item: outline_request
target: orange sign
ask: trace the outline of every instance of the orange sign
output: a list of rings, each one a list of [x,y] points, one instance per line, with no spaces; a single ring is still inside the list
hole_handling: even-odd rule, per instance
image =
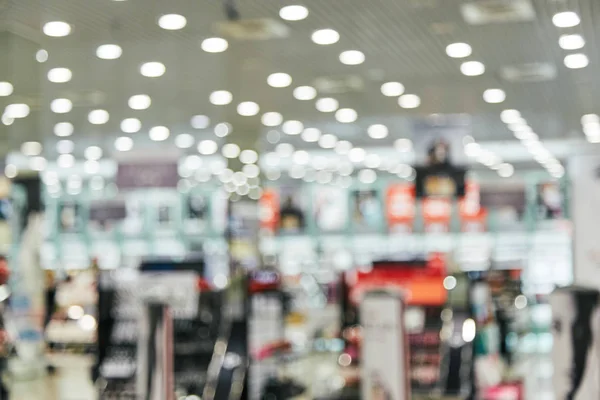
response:
[[[400,231],[411,232],[415,216],[416,202],[415,200],[416,196],[415,186],[410,183],[397,183],[389,186],[386,195],[386,214],[388,223],[391,231],[395,232]]]
[[[432,232],[441,233],[449,231],[452,212],[452,202],[450,198],[444,197],[428,197],[424,199],[422,204],[423,208],[423,215],[425,230],[427,232]]]
[[[350,287],[350,298],[352,302],[358,303],[364,293],[369,290],[393,287],[399,289],[404,295],[408,305],[439,305],[444,304],[447,298],[447,292],[443,285],[444,278],[446,277],[445,264],[440,258],[434,256],[426,267],[416,265],[413,269],[410,265],[400,266],[396,265],[392,262],[387,265],[374,266],[370,271],[363,272],[359,270],[350,272],[345,279]]]
[[[480,206],[480,188],[478,183],[473,181],[467,181],[465,185],[465,196],[459,201],[459,211],[461,222],[461,230],[464,232],[483,232],[486,228],[485,222],[487,215],[487,211]]]
[[[274,233],[277,229],[279,218],[279,195],[274,189],[266,189],[259,201],[259,217],[261,230],[263,229]]]

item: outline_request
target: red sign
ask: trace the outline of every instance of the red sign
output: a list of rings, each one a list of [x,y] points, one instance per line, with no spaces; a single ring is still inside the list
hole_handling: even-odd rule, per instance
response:
[[[416,194],[414,185],[409,183],[398,183],[388,187],[386,195],[386,214],[389,227],[391,232],[400,232],[411,233],[415,216],[416,202],[415,203]]]
[[[274,233],[277,229],[279,218],[279,194],[274,190],[268,189],[263,192],[263,194],[259,202],[259,217],[261,229]]]
[[[386,288],[396,288],[403,292],[405,300],[409,305],[443,305],[447,298],[447,292],[443,285],[446,274],[444,262],[438,255],[434,255],[426,265],[411,265],[403,263],[392,263],[380,264],[368,271],[356,270],[348,273],[346,277],[347,283],[350,289],[350,300],[358,304],[364,291]]]
[[[487,212],[480,204],[480,188],[478,183],[473,181],[467,181],[465,185],[465,196],[459,201],[459,211],[461,222],[461,230],[464,232],[484,232],[486,229],[485,221],[487,216]]]
[[[423,200],[422,206],[423,210],[423,216],[425,232],[432,233],[445,233],[449,231],[452,212],[452,202],[450,198],[442,197],[428,197]]]

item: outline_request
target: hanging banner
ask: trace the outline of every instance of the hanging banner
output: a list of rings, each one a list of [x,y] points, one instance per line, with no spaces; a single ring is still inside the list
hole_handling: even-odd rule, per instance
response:
[[[413,184],[407,183],[397,183],[389,186],[386,195],[386,216],[388,223],[390,233],[411,233],[413,229],[413,224],[415,216],[416,203],[415,198],[415,188]]]

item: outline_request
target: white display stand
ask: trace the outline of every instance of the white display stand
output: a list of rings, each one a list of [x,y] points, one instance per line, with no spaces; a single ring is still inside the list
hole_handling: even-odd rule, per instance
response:
[[[404,326],[404,304],[400,293],[390,290],[366,292],[360,305],[360,318],[363,331],[361,362],[362,386],[362,400],[410,400],[410,387],[408,377],[408,356],[406,334]]]

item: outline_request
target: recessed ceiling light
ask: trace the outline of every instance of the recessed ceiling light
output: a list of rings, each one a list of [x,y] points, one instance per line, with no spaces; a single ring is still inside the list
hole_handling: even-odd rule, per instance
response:
[[[67,137],[72,135],[74,131],[74,125],[69,122],[58,122],[54,127],[53,131],[56,136],[61,137]]]
[[[184,161],[184,165],[188,168],[192,170],[195,170],[201,167],[203,162],[201,157],[197,155],[190,155],[186,157]]]
[[[102,149],[98,146],[90,146],[85,149],[84,153],[84,157],[89,160],[94,160],[94,161],[98,160],[102,157],[103,153]]]
[[[152,127],[149,131],[149,136],[151,140],[156,141],[163,141],[167,139],[170,135],[170,131],[167,127],[163,126],[154,126],[156,127]]]
[[[405,89],[404,85],[399,82],[387,82],[383,84],[382,83],[381,90],[382,94],[389,97],[396,97],[401,95],[404,93]]]
[[[280,143],[275,147],[275,151],[279,157],[284,158],[291,157],[294,151],[294,146],[289,143]],[[267,162],[267,164],[274,166],[275,166],[280,162],[277,159],[277,163],[273,163]]]
[[[364,169],[358,172],[358,180],[363,183],[368,184],[374,183],[377,179],[377,175],[375,171],[371,169]]]
[[[210,124],[210,120],[208,116],[204,115],[196,115],[191,118],[190,122],[191,126],[195,129],[207,129]]]
[[[30,108],[27,104],[21,103],[17,103],[13,104],[9,104],[5,109],[4,113],[7,117],[15,119],[24,118],[28,116],[30,112]]]
[[[158,21],[158,25],[162,28],[166,30],[179,30],[185,27],[187,23],[186,19],[183,15],[175,14],[167,14],[161,16]]]
[[[344,108],[340,109],[336,112],[335,117],[338,122],[345,123],[350,123],[356,121],[357,117],[357,112],[353,109],[347,108]]]
[[[71,154],[61,154],[57,159],[57,163],[60,168],[71,168],[73,167],[75,163],[75,159],[73,155]]]
[[[153,78],[162,76],[166,72],[166,68],[164,64],[160,62],[148,62],[141,65],[140,69],[140,73],[144,76]]]
[[[136,110],[144,110],[150,107],[151,103],[151,97],[145,94],[139,94],[137,95],[131,96],[128,101],[128,104],[131,109]]]
[[[209,100],[212,104],[217,105],[226,105],[231,103],[233,97],[231,93],[225,90],[219,90],[211,93],[209,97]]]
[[[395,149],[399,152],[409,152],[411,151],[413,147],[412,142],[410,139],[404,138],[400,138],[402,139],[397,139],[394,143],[394,145]]]
[[[298,150],[293,153],[293,159],[294,163],[302,165],[307,165],[310,161],[310,154],[306,151],[302,150]]]
[[[303,6],[299,5],[289,5],[281,8],[279,14],[282,19],[290,21],[297,21],[305,19],[308,16],[309,12],[307,8]]]
[[[586,136],[600,136],[600,123],[596,122],[592,123],[588,123],[583,126],[583,130]]]
[[[526,130],[514,131],[514,135],[516,138],[525,142],[537,141],[539,136],[530,129]]]
[[[122,54],[122,49],[119,45],[113,44],[105,44],[99,46],[96,51],[97,58],[108,60],[112,60],[120,58]]]
[[[353,147],[352,143],[346,140],[341,140],[336,143],[335,150],[336,153],[341,155],[345,155],[349,153],[349,152]]]
[[[248,149],[241,151],[241,152],[239,156],[240,161],[244,164],[253,164],[257,162],[258,160],[258,153],[253,150]]]
[[[407,109],[411,109],[419,107],[421,103],[420,97],[414,94],[405,94],[401,96],[400,96],[398,100],[398,104],[403,108]]]
[[[502,163],[498,168],[498,175],[506,178],[511,177],[514,173],[514,167],[510,164],[506,163]]]
[[[73,141],[71,140],[61,140],[57,142],[56,147],[56,151],[61,154],[69,154],[73,152],[75,146]]]
[[[600,143],[600,135],[596,135],[598,136],[586,136],[587,139],[589,143],[595,144]]]
[[[51,103],[50,107],[52,112],[57,113],[67,113],[71,111],[73,106],[72,102],[68,99],[64,98],[57,98],[59,99],[54,99]]]
[[[42,150],[42,144],[39,142],[31,141],[33,142],[24,142],[21,146],[21,153],[26,156],[37,156],[41,154]]]
[[[382,139],[387,137],[389,133],[387,126],[380,124],[373,124],[375,125],[371,125],[368,129],[368,134],[371,138],[376,139]]]
[[[521,119],[521,115],[519,111],[514,109],[506,109],[501,112],[500,117],[502,121],[506,124],[512,124],[520,120]]]
[[[321,98],[316,101],[316,108],[318,111],[325,112],[333,112],[337,110],[339,106],[339,102],[336,99],[332,98]]]
[[[481,75],[485,72],[485,68],[484,64],[478,61],[469,61],[462,63],[460,67],[461,73],[462,73],[466,76],[477,76]]]
[[[39,156],[36,156],[31,158],[30,163],[30,168],[35,171],[42,171],[46,168],[47,164],[47,160],[43,157]]]
[[[306,128],[302,133],[302,134],[301,138],[306,142],[312,143],[313,142],[318,142],[320,137],[321,137],[321,132],[319,129],[315,128]]]
[[[70,69],[66,68],[54,68],[50,70],[49,69],[47,76],[47,77],[50,82],[57,83],[64,83],[69,82],[72,78],[72,73]]]
[[[232,129],[232,128],[231,124],[230,124],[226,122],[222,123],[218,123],[215,127],[214,130],[215,135],[218,137],[222,138],[227,136],[231,133]]]
[[[221,152],[224,157],[229,158],[231,159],[236,158],[240,155],[241,150],[239,146],[237,144],[233,143],[228,143],[222,146]]]
[[[282,128],[283,132],[289,135],[297,135],[301,134],[304,129],[304,125],[300,121],[294,120],[284,121]]]
[[[581,35],[577,34],[566,34],[560,36],[559,41],[559,45],[562,49],[567,50],[574,50],[582,48],[585,44],[585,40]]]
[[[68,23],[61,21],[52,21],[46,23],[43,27],[43,31],[45,35],[52,37],[63,37],[69,35],[71,32],[71,27]]]
[[[6,177],[10,179],[15,178],[18,174],[18,168],[13,164],[7,164],[4,170],[4,173]]]
[[[14,89],[13,85],[9,82],[0,82],[0,97],[5,97],[10,95],[13,93]]]
[[[332,134],[325,134],[320,137],[318,142],[319,146],[325,149],[330,149],[334,148],[338,140],[336,136]]]
[[[348,153],[348,158],[351,162],[356,163],[360,163],[364,161],[366,155],[366,151],[362,148],[358,147],[353,147]]]
[[[269,75],[267,79],[267,83],[271,86],[277,88],[281,88],[289,86],[292,82],[292,78],[289,74],[279,72],[281,73],[274,73]]]
[[[580,18],[577,13],[570,11],[561,12],[557,13],[553,16],[552,21],[554,25],[560,28],[567,28],[577,26],[580,22]]]
[[[175,142],[176,147],[183,149],[191,148],[194,144],[195,140],[193,136],[192,135],[187,133],[176,135]]]
[[[313,42],[320,45],[330,45],[335,43],[339,41],[340,37],[339,33],[332,29],[321,29],[313,32],[312,37]]]
[[[316,97],[317,93],[316,89],[310,86],[300,86],[296,88],[295,88],[293,92],[293,95],[296,99],[305,101],[314,99]]]
[[[281,114],[277,112],[268,112],[264,114],[263,114],[261,118],[261,123],[262,121],[263,125],[271,127],[280,125],[283,122],[283,118]]]
[[[213,53],[217,53],[224,52],[228,47],[228,43],[225,39],[217,37],[209,38],[204,40],[201,44],[201,48],[206,52]]]
[[[46,62],[47,61],[49,56],[48,52],[44,49],[41,49],[36,52],[36,56],[35,57],[37,62],[42,63]]]
[[[3,115],[2,113],[1,121],[4,125],[9,126],[13,124],[15,119],[8,116],[4,113]]]
[[[446,52],[449,57],[454,58],[461,58],[468,57],[472,52],[471,46],[466,43],[457,42],[451,44],[446,47]]]
[[[108,112],[106,110],[100,109],[99,109],[91,111],[88,115],[88,120],[91,124],[98,125],[104,124],[108,122],[110,117]]]
[[[596,114],[585,114],[587,115],[583,115],[581,119],[581,124],[584,125],[590,124],[593,123],[600,123],[600,116],[599,116]]]
[[[123,136],[122,137],[118,137],[115,141],[114,145],[116,150],[123,152],[130,151],[133,147],[134,143],[131,137]]]
[[[206,155],[210,155],[214,154],[218,150],[218,146],[216,142],[212,140],[202,140],[198,145],[198,150],[200,154]]]
[[[343,52],[339,55],[339,59],[343,64],[348,65],[357,65],[362,64],[365,60],[365,55],[361,51],[355,50],[349,50]]]
[[[585,54],[581,53],[578,53],[574,54],[570,54],[564,57],[564,63],[567,68],[574,69],[578,69],[586,67],[589,63],[589,59],[588,58]]]
[[[135,118],[129,118],[122,120],[122,121],[120,125],[121,130],[126,133],[134,133],[138,132],[141,128],[141,122],[139,119]]]
[[[484,91],[483,96],[484,101],[488,103],[494,103],[492,104],[501,103],[506,99],[506,96],[505,92],[501,89],[494,88],[492,89],[488,89]]]
[[[243,116],[253,116],[257,114],[260,110],[260,108],[258,104],[254,102],[248,101],[247,102],[243,102],[238,104],[237,109],[238,113]]]

